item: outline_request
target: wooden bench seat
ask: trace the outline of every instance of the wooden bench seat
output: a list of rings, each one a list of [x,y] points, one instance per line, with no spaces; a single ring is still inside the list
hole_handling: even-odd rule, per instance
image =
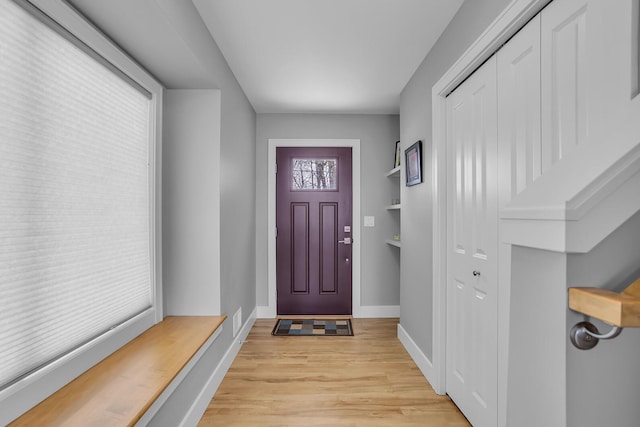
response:
[[[227,316],[186,316],[184,317],[168,317],[140,335],[43,401],[14,421],[8,426],[128,426],[135,425],[197,352],[224,322]]]

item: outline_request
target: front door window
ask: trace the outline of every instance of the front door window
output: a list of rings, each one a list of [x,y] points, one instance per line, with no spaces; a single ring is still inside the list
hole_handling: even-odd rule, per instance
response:
[[[322,159],[300,158],[293,158],[291,168],[291,190],[302,190],[307,191],[311,190],[328,191],[337,191],[337,159]]]

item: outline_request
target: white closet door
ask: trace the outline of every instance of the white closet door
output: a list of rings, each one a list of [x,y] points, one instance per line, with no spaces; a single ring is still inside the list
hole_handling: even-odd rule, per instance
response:
[[[475,427],[495,426],[497,422],[497,272],[498,243],[497,217],[498,197],[496,60],[495,56],[490,59],[451,94],[447,99],[448,191],[448,219],[447,330],[447,393]]]
[[[498,94],[498,136],[500,156],[500,175],[501,197],[500,206],[502,206],[526,188],[542,174],[541,118],[541,107],[540,80],[541,76],[540,53],[540,16],[537,15],[507,43],[497,52]]]

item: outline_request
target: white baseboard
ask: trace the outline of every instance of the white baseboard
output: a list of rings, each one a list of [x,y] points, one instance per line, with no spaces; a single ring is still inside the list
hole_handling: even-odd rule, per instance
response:
[[[390,305],[388,306],[365,306],[355,307],[353,313],[353,318],[393,318],[400,317],[400,305]],[[257,306],[257,318],[266,319],[270,319],[278,317],[275,310],[268,306]]]
[[[235,338],[225,354],[194,402],[189,409],[185,417],[180,424],[180,427],[194,426],[197,425],[231,365],[248,335],[255,322],[257,314],[257,308],[255,308]]]
[[[256,317],[260,319],[272,319],[277,317],[275,310],[268,306],[257,306],[256,308],[257,312],[257,316]]]
[[[402,326],[401,324],[398,324],[397,329],[397,334],[398,338],[401,342],[424,376],[431,385],[436,383],[435,380],[435,376],[436,372],[432,363],[422,351]]]
[[[400,317],[400,305],[393,305],[384,306],[363,306],[357,307],[353,314],[353,318],[393,318]]]

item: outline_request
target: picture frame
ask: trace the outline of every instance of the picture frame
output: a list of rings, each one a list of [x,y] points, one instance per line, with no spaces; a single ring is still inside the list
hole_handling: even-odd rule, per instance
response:
[[[421,147],[422,143],[420,139],[405,150],[406,179],[406,186],[413,186],[422,183],[422,173],[421,169],[422,151]]]
[[[401,153],[402,155],[400,141],[396,141],[395,146],[395,150],[394,165],[393,167],[394,169],[400,166],[401,162]]]

